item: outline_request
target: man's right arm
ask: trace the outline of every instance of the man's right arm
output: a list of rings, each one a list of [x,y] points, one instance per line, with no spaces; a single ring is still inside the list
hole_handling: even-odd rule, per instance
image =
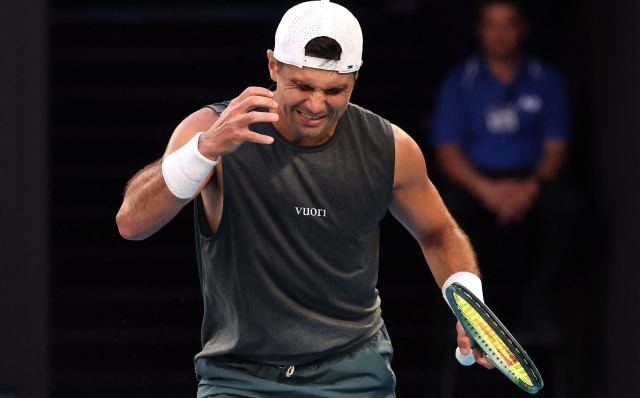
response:
[[[468,159],[461,149],[457,144],[444,142],[436,148],[436,160],[439,168],[445,175],[450,180],[463,188],[477,197],[481,197],[485,192],[492,181],[479,171]]]
[[[122,205],[117,215],[116,220],[120,234],[126,239],[135,240],[142,240],[152,235],[172,219],[193,198],[185,199],[179,199],[169,190],[163,176],[162,165],[164,158],[183,146],[200,131],[207,131],[219,117],[211,108],[203,108],[188,116],[175,130],[161,159],[149,165],[137,173],[127,184]],[[195,197],[208,182],[216,169],[215,167],[203,182],[194,196]]]
[[[212,109],[204,108],[187,117],[175,130],[169,142],[163,158],[146,167],[135,175],[128,183],[125,192],[123,203],[116,217],[119,232],[124,238],[132,240],[142,240],[152,235],[167,223],[206,186],[212,175],[222,172],[221,166],[217,165],[200,181],[198,189],[193,189],[188,192],[194,192],[189,198],[180,199],[170,191],[165,180],[162,168],[163,162],[167,157],[185,146],[198,132],[202,132],[194,149],[200,153],[196,156],[204,157],[212,161],[235,150],[246,141],[261,144],[272,144],[273,137],[258,134],[249,130],[250,124],[258,122],[274,122],[278,120],[278,113],[253,111],[257,107],[277,108],[278,104],[272,99],[273,93],[265,88],[249,87],[239,96],[230,102],[226,110],[219,117]]]
[[[433,133],[431,137],[431,143],[436,149],[436,160],[438,167],[449,180],[463,188],[481,201],[491,211],[499,213],[504,204],[505,188],[486,176],[473,165],[461,148],[461,144],[464,140],[465,133],[464,118],[462,114],[466,103],[464,99],[465,93],[462,87],[463,70],[455,70],[445,80],[440,91],[433,119]]]
[[[436,148],[436,160],[438,166],[449,179],[463,188],[479,200],[487,209],[496,214],[499,222],[504,225],[515,219],[521,220],[529,209],[538,191],[530,193],[531,197],[526,198],[521,195],[514,195],[515,191],[519,193],[526,182],[510,178],[494,179],[486,176],[474,166],[457,144],[445,143]]]

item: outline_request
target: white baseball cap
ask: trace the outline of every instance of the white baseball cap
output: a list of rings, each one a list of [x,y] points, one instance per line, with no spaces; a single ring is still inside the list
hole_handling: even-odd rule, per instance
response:
[[[363,47],[363,37],[359,23],[352,13],[342,6],[326,0],[319,1],[308,1],[297,5],[288,10],[283,17],[277,29],[275,36],[274,57],[280,62],[301,68],[305,66],[318,69],[337,71],[341,73],[351,73],[360,69]],[[342,50],[340,60],[328,60],[305,55],[305,47],[311,39],[324,36],[331,38],[338,42]]]

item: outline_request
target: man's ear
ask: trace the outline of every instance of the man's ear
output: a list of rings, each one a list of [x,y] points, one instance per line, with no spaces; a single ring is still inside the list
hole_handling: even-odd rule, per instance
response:
[[[278,63],[273,54],[273,52],[270,48],[269,50],[267,50],[268,65],[270,77],[271,77],[272,81],[277,82],[277,73]]]
[[[355,80],[357,80],[359,75],[359,70],[355,72]],[[364,61],[361,61],[360,67],[362,67],[364,63]]]

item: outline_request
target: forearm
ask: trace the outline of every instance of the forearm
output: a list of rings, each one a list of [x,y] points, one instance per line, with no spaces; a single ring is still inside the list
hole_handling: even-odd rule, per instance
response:
[[[450,180],[464,188],[476,196],[480,196],[482,192],[491,181],[474,166],[467,158],[460,148],[454,144],[443,144],[436,150],[436,159],[440,169]]]
[[[568,150],[568,144],[563,140],[549,140],[544,143],[543,154],[540,160],[537,164],[534,170],[534,176],[541,182],[548,182],[556,179],[562,169]]]
[[[123,203],[116,217],[116,221],[121,235],[126,239],[139,240],[149,237],[170,221],[184,206],[189,200],[176,198],[167,187],[162,174],[162,161],[158,161],[143,169],[132,178],[128,184],[125,193]]]
[[[470,272],[478,276],[480,276],[475,253],[465,233],[454,223],[451,227],[434,236],[427,240],[420,242],[423,253],[433,275],[440,288],[444,283],[448,277],[457,272]]]

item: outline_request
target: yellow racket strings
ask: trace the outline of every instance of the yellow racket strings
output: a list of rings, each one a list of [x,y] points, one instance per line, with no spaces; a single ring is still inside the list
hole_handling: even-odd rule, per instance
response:
[[[459,308],[461,312],[471,325],[478,333],[483,340],[488,343],[495,352],[501,357],[503,362],[512,373],[520,380],[528,386],[534,386],[522,365],[505,344],[495,331],[478,312],[475,307],[461,297],[455,292],[453,292],[453,297],[456,304]]]

